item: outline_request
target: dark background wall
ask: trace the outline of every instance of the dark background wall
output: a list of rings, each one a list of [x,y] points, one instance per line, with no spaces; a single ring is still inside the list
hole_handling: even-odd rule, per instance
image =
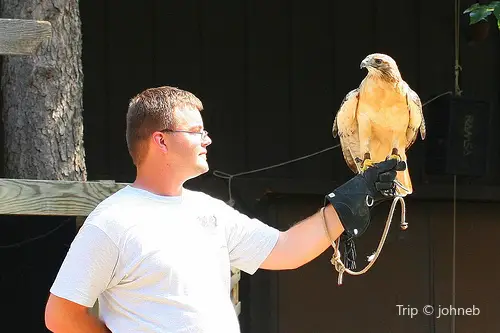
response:
[[[404,78],[420,96],[423,102],[442,93],[454,90],[455,43],[454,4],[452,0],[430,1],[364,0],[355,3],[321,0],[309,1],[162,1],[122,2],[118,5],[111,1],[81,4],[84,41],[83,59],[85,79],[85,141],[89,179],[114,179],[120,181],[131,181],[134,172],[125,144],[125,115],[129,99],[145,88],[162,85],[174,85],[191,91],[201,98],[205,106],[204,119],[214,143],[209,148],[209,161],[212,169],[235,173],[275,164],[318,151],[338,143],[331,135],[333,119],[344,96],[352,89],[357,87],[366,73],[358,68],[361,61],[368,53],[383,52],[395,57]],[[460,85],[464,97],[485,100],[493,104],[491,127],[498,125],[499,71],[499,35],[493,24],[488,38],[480,43],[470,43],[467,17],[460,14]],[[342,182],[351,175],[338,148],[300,162],[254,174],[249,177]],[[429,182],[429,176],[425,173],[424,143],[419,139],[410,151],[410,166],[415,184]],[[500,183],[497,170],[499,156],[498,131],[492,131],[489,149],[490,167],[487,177],[479,180],[488,185]],[[460,13],[473,2],[463,1]],[[431,182],[450,181],[439,177]]]

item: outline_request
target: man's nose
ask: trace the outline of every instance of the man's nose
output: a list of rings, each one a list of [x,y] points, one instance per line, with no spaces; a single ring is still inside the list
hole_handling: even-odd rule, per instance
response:
[[[211,144],[212,142],[212,141],[211,137],[207,134],[202,143],[202,146],[207,146]]]

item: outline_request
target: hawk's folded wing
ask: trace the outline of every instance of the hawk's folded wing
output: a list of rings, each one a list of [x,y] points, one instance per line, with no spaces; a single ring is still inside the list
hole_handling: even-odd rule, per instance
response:
[[[342,102],[334,120],[332,131],[334,138],[338,135],[340,140],[343,154],[345,160],[350,169],[357,174],[359,171],[354,158],[359,157],[359,141],[357,117],[357,111],[359,95],[359,89],[354,89],[347,94]]]
[[[420,128],[420,132],[422,140],[425,139],[426,131],[425,122],[423,114],[423,110],[421,102],[419,96],[405,83],[407,94],[407,100],[409,111],[409,119],[408,128],[406,134],[407,141],[406,148],[408,150],[415,141]]]

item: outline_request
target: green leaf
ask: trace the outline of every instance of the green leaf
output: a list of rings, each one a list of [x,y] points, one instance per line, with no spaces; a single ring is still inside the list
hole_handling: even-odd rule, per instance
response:
[[[492,1],[489,5],[490,8],[494,9],[500,6],[500,1]]]
[[[500,5],[499,5],[495,7],[494,10],[494,14],[497,19],[500,20]]]
[[[495,14],[495,18],[497,19],[497,26],[499,31],[500,29],[500,1],[493,1],[490,5],[493,10],[493,14]]]
[[[469,15],[470,17],[470,23],[471,25],[483,20],[486,20],[489,15],[491,15],[492,11],[486,6],[478,6],[477,8],[471,11]]]
[[[472,11],[478,9],[476,8],[483,6],[478,3],[476,3],[474,4],[468,8],[463,12],[464,14],[469,13]]]
[[[496,1],[496,4],[494,8],[494,14],[497,20],[497,26],[500,31],[500,1]]]

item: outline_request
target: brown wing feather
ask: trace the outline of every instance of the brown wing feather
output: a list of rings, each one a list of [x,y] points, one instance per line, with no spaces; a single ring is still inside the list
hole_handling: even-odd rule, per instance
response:
[[[420,130],[421,137],[423,141],[426,135],[426,131],[425,122],[423,114],[423,110],[421,102],[419,97],[406,83],[407,98],[407,102],[410,116],[409,121],[408,128],[406,134],[407,140],[406,149],[409,149],[416,140],[419,128]]]
[[[347,94],[343,100],[333,122],[332,133],[333,137],[339,137],[344,158],[349,168],[356,173],[358,172],[358,168],[355,162],[355,156],[360,155],[356,153],[359,149],[359,142],[358,129],[356,117],[356,113],[358,104],[359,93],[359,89],[354,89]]]

